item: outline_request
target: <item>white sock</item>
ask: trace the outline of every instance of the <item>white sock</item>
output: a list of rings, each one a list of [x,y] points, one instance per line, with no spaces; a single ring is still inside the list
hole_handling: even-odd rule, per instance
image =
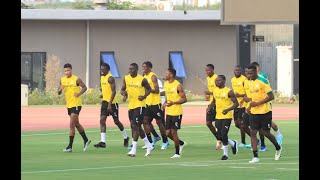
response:
[[[121,131],[123,135],[123,138],[126,139],[128,138],[126,137],[128,137],[126,132],[125,129],[122,131]]]
[[[228,144],[229,144],[233,147],[235,144],[233,140],[228,139]]]
[[[133,146],[131,150],[132,153],[135,154],[136,154],[137,144],[139,142],[135,141],[132,141]]]
[[[106,140],[106,133],[101,133],[101,142],[104,142],[105,144]]]
[[[228,145],[224,146],[223,144],[223,154],[227,156],[228,158]]]
[[[278,129],[276,132],[277,136],[281,136],[282,135],[279,128]]]
[[[152,146],[148,139],[147,140],[147,136],[146,135],[144,139],[143,137],[143,141],[145,142],[145,146],[146,144],[148,148],[152,148]]]

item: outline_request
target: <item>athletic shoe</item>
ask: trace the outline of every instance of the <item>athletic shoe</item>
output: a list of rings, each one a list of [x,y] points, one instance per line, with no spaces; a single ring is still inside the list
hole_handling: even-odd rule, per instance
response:
[[[266,146],[261,146],[260,150],[258,150],[263,152],[266,151],[267,147],[266,149]]]
[[[180,158],[181,156],[177,154],[175,154],[170,158]]]
[[[128,143],[130,138],[128,136],[125,140],[124,138],[124,147],[128,147]]]
[[[281,145],[279,150],[276,150],[275,156],[275,160],[279,160],[281,156],[282,149]]]
[[[168,145],[169,145],[169,141],[165,142],[167,143],[162,143],[161,150],[166,149],[167,149]]]
[[[251,148],[252,147],[251,144],[246,144],[245,148],[246,147],[247,148]]]
[[[106,148],[106,144],[104,142],[100,142],[96,144],[95,143],[94,147],[99,148]]]
[[[186,143],[185,141],[183,145],[179,145],[179,154],[181,155],[183,151],[184,145],[185,147]]]
[[[132,152],[132,149],[131,151],[127,153],[127,155],[131,157],[135,157],[136,155],[136,154]]]
[[[237,146],[240,147],[246,147],[246,144],[241,143]]]
[[[147,151],[145,155],[146,156],[147,156],[151,155],[151,151],[155,148],[152,146],[151,148],[147,148],[146,152]]]
[[[223,155],[221,159],[222,160],[228,160],[228,156],[224,155]]]
[[[155,145],[156,142],[161,140],[161,138],[159,137],[154,137],[153,140],[152,145]]]
[[[279,145],[282,145],[283,135],[282,134],[278,136],[277,137],[276,139]]]
[[[86,151],[89,146],[89,145],[91,142],[91,140],[88,140],[88,141],[84,143],[84,147],[83,151]]]
[[[67,146],[64,150],[63,148],[63,152],[72,152],[72,147],[71,146]]]
[[[259,161],[260,160],[256,157],[253,157],[251,161],[248,162],[251,163],[258,163]]]
[[[133,146],[133,145],[132,143],[129,147],[128,145],[128,149],[130,149],[131,150]]]
[[[237,140],[234,140],[234,144],[235,143],[233,147],[232,145],[232,152],[233,154],[237,154],[238,150],[238,144]]]

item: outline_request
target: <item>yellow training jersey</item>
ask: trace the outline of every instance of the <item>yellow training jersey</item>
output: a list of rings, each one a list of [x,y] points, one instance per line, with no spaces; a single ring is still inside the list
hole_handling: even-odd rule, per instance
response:
[[[237,78],[238,77],[233,77],[231,80],[232,88],[235,94],[236,93],[241,94],[245,94],[244,83],[244,82],[246,79],[246,77],[242,75],[241,76]],[[239,108],[245,107],[246,104],[242,104],[242,106],[240,106],[240,103],[243,99],[243,97],[238,97],[237,99],[239,103],[238,109]]]
[[[152,93],[149,94],[146,99],[146,104],[149,105],[157,105],[161,103],[160,95],[160,91],[158,94]],[[148,75],[144,75],[144,78],[147,79],[147,80],[150,85],[151,89],[154,89],[154,85],[152,81],[152,76],[155,75],[156,77],[156,74],[152,72],[151,71]]]
[[[214,93],[213,98],[215,99],[216,109],[216,119],[230,119],[234,116],[233,115],[232,111],[230,111],[225,115],[221,112],[223,112],[223,110],[230,108],[233,104],[233,103],[230,97],[228,97],[228,94],[231,89],[225,86],[225,87],[220,89],[218,87],[214,89]]]
[[[264,99],[268,96],[267,93],[272,92],[272,90],[270,86],[257,79],[256,80],[252,80],[249,86],[251,97],[253,102],[258,102]],[[255,107],[251,107],[251,114],[265,114],[271,110],[270,103],[271,102],[268,102],[261,105]]]
[[[125,76],[126,89],[128,96],[128,102],[129,100],[128,108],[130,109],[134,109],[140,107],[145,107],[145,100],[144,98],[141,102],[138,98],[140,96],[144,96],[145,94],[145,89],[142,85],[142,82],[144,78],[141,75],[137,74],[137,76],[133,78],[130,74],[129,74]]]
[[[208,77],[207,75],[207,85],[209,92],[213,92],[216,87],[215,81],[218,75],[216,74],[215,73],[212,77]],[[211,103],[213,99],[213,95],[210,95],[210,100],[209,104]]]
[[[244,86],[246,97],[251,98],[251,95],[249,87],[251,82],[253,81],[246,79],[245,78],[244,85]],[[248,108],[250,106],[250,102],[246,103],[246,102],[244,102],[245,104],[242,106]]]
[[[100,79],[101,89],[102,87],[102,92],[103,100],[109,102],[110,102],[110,100],[112,93],[111,86],[108,81],[109,77],[113,77],[112,76],[110,72],[104,76],[102,75]],[[117,99],[115,98],[114,97],[112,104],[117,103]]]
[[[164,89],[167,100],[168,101],[170,101],[175,102],[180,100],[181,98],[181,97],[178,92],[178,86],[180,83],[176,80],[175,80],[171,83],[167,81],[164,84]],[[166,114],[172,116],[177,116],[183,114],[182,107],[182,105],[180,104],[174,104],[171,106],[166,108]]]
[[[71,108],[73,107],[80,106],[82,105],[80,97],[75,97],[74,93],[79,93],[81,90],[80,86],[78,86],[76,80],[77,82],[78,77],[74,75],[73,75],[69,78],[68,78],[65,76],[61,78],[61,83],[63,87],[63,91],[65,95],[66,102],[67,108]]]

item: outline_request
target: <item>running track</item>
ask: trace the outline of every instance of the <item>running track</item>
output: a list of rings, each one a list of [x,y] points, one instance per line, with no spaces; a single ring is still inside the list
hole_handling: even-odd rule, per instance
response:
[[[21,131],[48,130],[68,129],[69,125],[69,118],[66,107],[21,107]],[[88,107],[84,106],[81,111],[80,116],[80,122],[84,128],[99,128],[100,107]],[[206,108],[205,106],[201,107],[197,106],[198,107],[183,107],[184,115],[183,113],[182,124],[205,124],[205,114]],[[299,120],[299,107],[273,107],[273,120]],[[129,127],[128,112],[127,107],[120,107],[119,115],[120,119],[124,126]],[[107,127],[115,127],[111,115],[107,120]]]

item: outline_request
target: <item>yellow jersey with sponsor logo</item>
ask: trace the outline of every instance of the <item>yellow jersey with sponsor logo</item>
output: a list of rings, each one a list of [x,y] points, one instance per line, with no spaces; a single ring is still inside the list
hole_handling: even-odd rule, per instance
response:
[[[215,74],[211,77],[208,77],[207,75],[207,84],[209,92],[213,92],[216,87],[215,81],[218,76],[219,75]],[[209,104],[211,103],[213,99],[213,95],[210,95],[210,100]]]
[[[238,77],[233,77],[231,80],[232,90],[233,88],[234,93],[243,94],[245,94],[244,83],[244,82],[246,79],[246,77],[242,75],[241,76],[237,78]],[[240,103],[243,99],[243,97],[238,97],[237,99],[239,103],[238,109],[239,108],[241,108],[246,106],[246,103],[243,103],[240,107]]]
[[[160,90],[158,94],[152,93],[149,94],[146,99],[146,104],[149,105],[157,105],[161,103],[160,94]],[[156,74],[152,72],[151,71],[148,75],[144,75],[144,78],[147,79],[147,80],[150,85],[151,89],[154,89],[154,85],[152,81],[152,76],[155,75],[156,77]]]
[[[141,102],[138,98],[140,96],[144,96],[145,94],[145,89],[142,85],[142,82],[144,78],[139,74],[137,74],[137,76],[133,78],[130,74],[129,74],[125,76],[126,89],[128,96],[128,102],[129,100],[128,108],[130,109],[134,109],[140,107],[145,107],[145,100],[144,98]]]
[[[253,102],[258,102],[264,99],[268,96],[267,93],[272,92],[270,85],[268,85],[257,79],[256,80],[252,80],[249,86],[251,97]],[[271,110],[270,103],[271,102],[266,102],[268,103],[265,103],[255,107],[251,107],[251,114],[265,114]]]
[[[250,89],[249,90],[250,83],[253,81],[246,79],[245,78],[244,85],[245,93],[248,98],[251,98]],[[250,102],[243,102],[247,104],[242,106],[248,108],[250,106]]]
[[[232,118],[233,114],[232,111],[230,111],[225,115],[221,112],[223,112],[223,110],[230,108],[233,104],[233,103],[230,97],[228,97],[228,94],[231,89],[225,86],[224,88],[218,88],[218,87],[214,89],[214,91],[213,98],[215,99],[216,109],[216,119],[228,119]]]
[[[80,86],[78,86],[76,80],[77,82],[78,77],[74,75],[73,75],[69,78],[68,78],[65,76],[61,78],[61,83],[64,88],[63,91],[65,95],[66,103],[67,108],[71,108],[73,107],[80,106],[82,105],[80,97],[75,97],[74,93],[79,93],[81,90]]]
[[[167,100],[168,101],[170,101],[175,102],[180,100],[181,98],[181,97],[178,92],[178,86],[180,83],[176,80],[175,80],[171,83],[167,81],[164,84],[164,89]],[[166,114],[172,116],[177,116],[182,114],[183,113],[182,109],[182,105],[180,104],[174,104],[171,106],[166,108]]]
[[[109,82],[108,81],[109,77],[113,77],[112,76],[110,72],[104,76],[102,75],[100,79],[101,89],[102,87],[102,92],[103,100],[109,102],[112,94],[111,86]],[[114,97],[112,104],[117,103],[117,99],[115,98]]]

